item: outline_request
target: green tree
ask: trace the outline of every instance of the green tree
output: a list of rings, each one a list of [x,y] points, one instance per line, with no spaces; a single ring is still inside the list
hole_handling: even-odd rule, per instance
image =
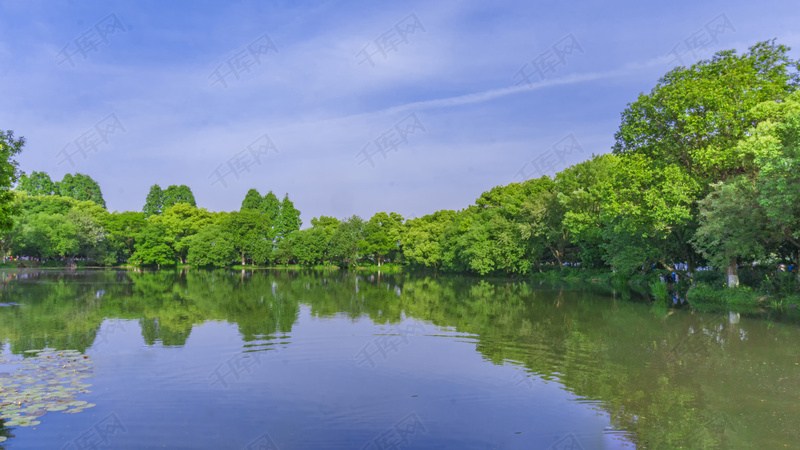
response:
[[[712,192],[700,202],[701,223],[694,238],[694,242],[707,259],[716,267],[725,267],[729,287],[734,287],[739,285],[738,264],[744,260],[754,260],[765,256],[770,237],[766,227],[767,219],[763,209],[758,202],[758,192],[753,183],[743,177],[726,183],[721,182],[714,185]]]
[[[49,175],[45,172],[41,172],[33,171],[30,176],[26,175],[23,171],[18,181],[17,190],[24,190],[30,195],[56,195],[59,193],[57,184],[52,181]]]
[[[135,251],[136,237],[147,224],[145,214],[141,212],[115,212],[108,214],[103,222],[103,226],[106,232],[105,239],[111,250],[114,252],[116,261],[127,261]]]
[[[267,216],[256,210],[244,208],[242,211],[229,213],[220,221],[221,228],[230,235],[230,239],[236,251],[240,255],[241,264],[245,265],[248,259],[255,260],[257,256],[263,254],[265,246],[272,247],[271,225]]]
[[[354,215],[349,218],[341,222],[332,235],[330,244],[331,248],[330,251],[333,256],[342,267],[352,267],[356,266],[361,256],[361,251],[363,247],[365,223],[359,216]]]
[[[190,242],[187,263],[198,266],[206,266],[225,267],[231,265],[231,262],[236,259],[237,253],[233,242],[235,238],[220,226],[211,224],[204,227],[196,234],[189,238]]]
[[[253,210],[261,212],[266,212],[265,204],[265,200],[257,190],[253,188],[248,191],[245,197],[242,202],[241,206],[240,211],[247,209]]]
[[[169,207],[179,203],[186,203],[196,208],[196,203],[195,198],[191,190],[188,186],[184,185],[176,186],[178,185],[170,185],[162,194],[162,211]]]
[[[279,223],[280,215],[281,203],[275,194],[271,190],[264,196],[263,205],[264,211],[272,224],[275,228]]]
[[[8,130],[4,132],[0,130],[0,231],[8,231],[13,225],[13,217],[16,213],[15,204],[15,196],[11,189],[18,178],[18,163],[13,158],[20,153],[25,143],[25,139],[21,137],[15,140],[13,131]]]
[[[751,110],[761,102],[781,100],[798,88],[797,62],[788,57],[789,48],[769,40],[757,44],[740,56],[733,50],[718,52],[711,60],[703,60],[688,68],[678,67],[666,74],[649,94],[643,94],[622,113],[622,123],[615,137],[614,152],[618,154],[643,154],[661,166],[677,165],[683,167],[704,186],[711,182],[724,181],[727,177],[741,172],[741,165],[735,149],[755,120]]]
[[[295,208],[293,203],[289,198],[287,193],[280,205],[279,220],[277,226],[277,237],[283,238],[295,231],[299,230],[302,224],[300,217],[301,212]]]
[[[143,210],[145,217],[149,217],[153,215],[157,215],[161,214],[164,208],[163,201],[163,192],[158,184],[155,184],[150,187]]]
[[[67,173],[58,184],[58,191],[60,196],[73,198],[77,200],[90,200],[105,208],[106,204],[103,198],[99,184],[94,180],[90,176],[78,173],[74,175]]]
[[[325,244],[321,258],[324,261],[329,264],[333,261],[333,256],[331,253],[331,248],[330,244],[333,234],[341,223],[336,217],[321,216],[318,218],[312,218],[311,221],[312,228],[321,230],[324,236],[324,240]]]
[[[295,231],[291,234],[289,239],[292,244],[292,252],[298,263],[308,266],[312,266],[322,261],[325,256],[328,243],[327,237],[324,229],[320,227],[313,227],[308,229]]]
[[[173,245],[173,239],[169,232],[166,224],[159,221],[150,221],[138,234],[136,238],[135,251],[130,260],[133,264],[162,266],[174,266],[178,261]]]
[[[399,246],[404,218],[400,215],[393,212],[389,214],[385,212],[379,212],[372,216],[365,226],[365,242],[364,251],[368,254],[374,255],[380,268],[382,260],[386,255],[399,250]]]
[[[455,219],[456,213],[450,210],[443,210],[418,218],[407,220],[404,225],[405,229],[402,240],[404,254],[407,261],[412,264],[424,267],[430,267],[436,270],[440,268],[443,261],[443,247],[441,241],[447,228]]]
[[[197,208],[185,202],[179,202],[172,206],[166,208],[164,212],[159,216],[152,216],[148,219],[151,224],[160,224],[165,226],[165,233],[168,238],[167,242],[178,257],[180,261],[185,261],[188,255],[189,245],[187,238],[195,234],[204,227],[213,223],[214,219],[213,215],[203,208]]]

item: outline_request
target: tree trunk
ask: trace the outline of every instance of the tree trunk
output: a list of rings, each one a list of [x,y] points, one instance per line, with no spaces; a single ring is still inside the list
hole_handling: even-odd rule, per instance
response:
[[[382,266],[381,265],[381,257],[379,254],[377,258],[378,263],[378,267]]]
[[[737,264],[737,260],[734,256],[730,261],[726,269],[727,278],[728,282],[728,288],[737,287],[739,284],[738,269]]]
[[[241,255],[241,264],[244,266],[246,264],[245,255],[243,252],[239,255]]]

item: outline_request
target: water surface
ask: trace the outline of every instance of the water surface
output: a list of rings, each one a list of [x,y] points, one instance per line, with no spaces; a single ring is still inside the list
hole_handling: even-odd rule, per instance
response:
[[[6,416],[0,429],[4,448],[370,448],[584,449],[605,448],[795,448],[800,440],[800,327],[785,317],[704,314],[630,299],[630,294],[610,290],[545,286],[515,281],[444,277],[361,275],[343,272],[223,271],[174,272],[68,271],[3,272],[0,306],[0,403]]]

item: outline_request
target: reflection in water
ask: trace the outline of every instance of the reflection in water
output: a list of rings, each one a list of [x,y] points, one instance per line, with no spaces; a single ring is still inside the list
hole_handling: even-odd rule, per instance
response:
[[[610,418],[609,436],[622,438],[640,448],[775,447],[800,441],[800,380],[797,353],[800,337],[797,325],[741,315],[708,315],[671,307],[675,301],[647,303],[618,300],[632,297],[618,286],[606,293],[575,288],[555,288],[505,280],[490,281],[456,277],[417,277],[398,275],[358,275],[353,273],[217,271],[188,271],[174,272],[34,272],[4,275],[0,301],[25,305],[0,309],[0,337],[15,355],[45,347],[86,351],[108,338],[99,331],[104,320],[137,321],[145,344],[181,349],[200,324],[211,321],[234,325],[245,343],[227,359],[215,360],[206,381],[211,389],[227,389],[263,366],[266,357],[282,358],[302,310],[317,319],[368,319],[385,330],[354,348],[351,363],[359,369],[386,370],[388,358],[411,347],[412,336],[434,337],[447,328],[462,341],[472,342],[484,361],[512,367],[507,384],[522,389],[540,389],[543,383],[556,383]],[[409,329],[408,316],[432,325],[423,330]],[[335,415],[335,407],[329,406],[325,417]]]

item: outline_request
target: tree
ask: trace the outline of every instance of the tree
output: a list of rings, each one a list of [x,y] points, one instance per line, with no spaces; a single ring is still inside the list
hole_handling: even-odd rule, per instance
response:
[[[18,163],[13,158],[22,151],[25,141],[23,137],[15,139],[13,131],[8,130],[4,132],[0,130],[0,231],[8,231],[13,225],[13,217],[16,213],[15,204],[15,194],[11,192],[11,188],[18,178]]]
[[[379,268],[384,257],[392,252],[399,250],[399,246],[403,222],[404,220],[402,216],[393,212],[389,214],[385,212],[378,212],[367,223],[365,227],[365,242],[364,251],[375,256]]]
[[[116,261],[127,261],[135,251],[136,237],[147,224],[145,214],[141,212],[124,212],[118,213],[116,211],[107,215],[103,223],[106,234],[105,239],[111,249],[115,254]]]
[[[754,123],[755,118],[751,112],[752,108],[761,102],[781,100],[797,89],[798,83],[797,62],[788,57],[789,48],[769,40],[757,44],[740,56],[733,50],[718,52],[711,60],[700,61],[689,68],[678,67],[663,76],[650,94],[642,95],[622,113],[622,123],[615,137],[614,154],[643,154],[661,166],[676,165],[683,167],[703,186],[740,173],[741,165],[734,149]]]
[[[277,197],[272,191],[269,191],[264,197],[263,205],[264,211],[272,224],[275,228],[279,223],[281,204]]]
[[[743,177],[729,182],[715,184],[711,193],[700,202],[700,211],[701,223],[694,238],[695,245],[714,266],[725,267],[729,287],[739,286],[738,263],[744,260],[753,260],[766,256],[766,248],[769,243],[769,237],[765,226],[767,221],[764,211],[758,203],[758,193],[753,183]]]
[[[177,185],[170,185],[162,194],[162,210],[179,203],[186,203],[196,208],[196,202],[193,194],[190,188],[185,185],[175,186]]]
[[[155,265],[160,268],[162,266],[172,266],[176,264],[177,260],[175,252],[172,247],[172,239],[168,232],[167,225],[157,221],[151,221],[136,237],[135,251],[129,261],[135,264],[146,265]]]
[[[61,196],[73,198],[77,200],[90,200],[105,208],[106,206],[98,183],[89,176],[78,173],[74,175],[67,173],[58,184],[58,192]]]
[[[239,253],[242,265],[245,265],[247,259],[254,260],[255,256],[263,253],[263,247],[268,245],[271,249],[272,244],[271,225],[267,216],[259,211],[246,208],[239,212],[233,212],[226,215],[220,221],[220,225],[223,231],[229,234],[232,243],[237,253]]]
[[[341,222],[334,232],[331,238],[331,253],[338,261],[342,267],[355,267],[360,257],[360,251],[363,247],[363,242],[365,223],[359,216],[354,215],[349,218]]]
[[[247,209],[253,210],[261,212],[266,212],[265,203],[264,199],[259,192],[255,189],[250,189],[243,200],[241,206],[240,211]]]
[[[204,227],[196,234],[191,237],[190,240],[187,263],[198,266],[207,266],[224,267],[229,266],[236,257],[237,252],[234,246],[232,235],[219,226],[211,224]]]
[[[323,260],[328,242],[324,229],[319,227],[313,227],[308,229],[295,231],[290,235],[289,239],[292,243],[292,252],[298,263],[308,266],[312,266]]]
[[[402,242],[405,256],[410,263],[425,267],[431,267],[436,270],[441,266],[443,259],[443,250],[441,242],[446,229],[455,219],[456,215],[455,211],[447,210],[443,210],[418,218],[407,220],[404,225],[405,230],[403,234]]]
[[[155,184],[150,187],[143,210],[145,217],[149,217],[153,215],[159,215],[164,208],[163,201],[163,192],[158,184]]]
[[[301,212],[295,208],[293,203],[289,198],[287,193],[280,205],[280,210],[276,236],[279,238],[284,238],[294,231],[299,230],[302,224],[300,217]]]
[[[779,246],[786,245],[794,250],[792,258],[796,267],[800,268],[800,200],[800,131],[800,92],[795,92],[783,102],[765,102],[755,108],[753,113],[763,120],[749,132],[747,138],[740,142],[737,148],[738,155],[743,159],[747,177],[755,186],[757,203],[763,210],[770,231],[775,234],[774,238]]]
[[[206,225],[210,225],[213,221],[213,215],[203,208],[197,208],[185,202],[179,202],[172,206],[166,208],[164,212],[159,216],[152,216],[149,220],[150,224],[157,224],[164,225],[164,233],[166,233],[168,245],[170,246],[181,261],[185,261],[188,254],[189,246],[189,242],[187,238],[195,234]]]
[[[47,173],[34,171],[30,176],[26,175],[23,171],[18,181],[17,190],[21,190],[25,191],[30,195],[56,195],[59,193],[57,184],[53,182]]]
[[[321,230],[324,237],[324,243],[325,243],[321,259],[329,263],[333,260],[333,256],[331,253],[331,244],[330,246],[331,239],[336,230],[341,223],[336,217],[321,216],[318,218],[312,218],[311,221],[312,228]]]

